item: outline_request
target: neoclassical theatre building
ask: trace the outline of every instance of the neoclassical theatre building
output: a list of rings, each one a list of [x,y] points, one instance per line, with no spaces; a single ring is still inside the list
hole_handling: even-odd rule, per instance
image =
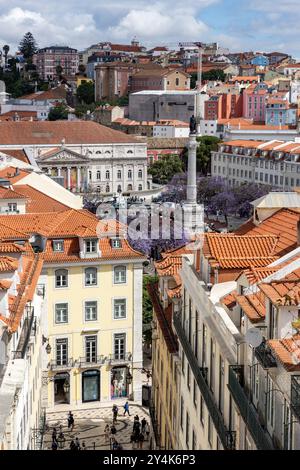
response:
[[[39,166],[44,172],[53,177],[60,177],[65,188],[73,192],[83,192],[93,190],[102,193],[112,193],[144,191],[151,188],[151,180],[147,174],[147,144],[131,136],[90,121],[13,121],[11,122],[0,122],[0,152],[17,158],[24,162]]]

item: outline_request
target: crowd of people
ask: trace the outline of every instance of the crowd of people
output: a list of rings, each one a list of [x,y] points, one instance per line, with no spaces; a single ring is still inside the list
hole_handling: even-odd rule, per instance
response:
[[[137,414],[134,418],[133,428],[130,440],[133,449],[143,449],[144,441],[149,441],[150,429],[149,423],[147,421],[144,416],[141,420]],[[106,424],[104,431],[105,444],[109,445],[111,450],[123,450],[123,447],[116,438],[117,431],[116,424],[118,420],[119,412],[118,406],[115,403],[112,408],[112,425]],[[65,446],[65,437],[62,431],[62,427],[61,425],[58,434],[56,427],[53,428],[52,435],[52,450],[63,449]],[[71,439],[69,446],[69,450],[86,450],[86,446],[84,441],[80,442],[79,438],[75,436],[75,439]],[[75,426],[74,417],[71,411],[68,412],[67,423],[68,431],[72,432]],[[124,410],[123,417],[127,415],[131,417],[129,403],[127,400],[123,407]]]

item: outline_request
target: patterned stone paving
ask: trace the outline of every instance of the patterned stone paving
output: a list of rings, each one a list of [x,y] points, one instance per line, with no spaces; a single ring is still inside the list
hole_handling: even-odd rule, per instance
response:
[[[106,442],[106,438],[104,434],[104,429],[107,424],[112,425],[112,404],[110,407],[100,408],[94,408],[77,410],[73,411],[74,421],[74,426],[73,431],[68,430],[67,421],[68,411],[51,412],[47,413],[47,417],[46,422],[47,426],[47,430],[45,434],[43,447],[46,451],[51,449],[53,429],[55,426],[58,434],[61,426],[66,440],[64,449],[69,450],[70,443],[72,439],[79,438],[80,444],[85,443],[87,450],[110,450],[110,443]],[[117,441],[121,444],[124,450],[128,450],[133,448],[130,439],[132,432],[134,416],[137,414],[141,421],[144,417],[150,425],[150,420],[148,410],[141,406],[130,404],[130,416],[123,416],[124,410],[122,406],[118,404],[119,411],[119,415],[115,426],[117,430],[115,437]],[[145,441],[143,445],[143,449],[149,449],[149,441]]]

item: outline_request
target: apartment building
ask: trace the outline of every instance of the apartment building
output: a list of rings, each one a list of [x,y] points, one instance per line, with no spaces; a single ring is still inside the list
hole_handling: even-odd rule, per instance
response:
[[[46,81],[52,80],[57,77],[57,73],[56,69],[58,65],[62,67],[62,74],[68,76],[73,76],[77,73],[79,64],[79,56],[77,50],[66,46],[51,46],[39,50],[33,57],[33,62],[37,68],[37,72],[42,79]]]
[[[18,229],[30,237],[33,250],[40,253],[43,259],[43,268],[38,278],[38,282],[43,288],[45,302],[47,306],[47,342],[49,346],[48,367],[43,370],[47,379],[48,408],[53,408],[61,404],[70,405],[72,409],[78,405],[90,402],[109,402],[118,398],[130,397],[137,402],[141,402],[142,332],[142,265],[144,257],[130,247],[117,223],[100,222],[97,217],[87,212],[69,209],[54,213],[45,212],[21,215],[0,216],[1,221],[12,231]]]
[[[245,182],[252,183],[266,184],[282,191],[287,191],[300,185],[300,166],[298,160],[300,148],[298,142],[273,140],[268,142],[251,140],[234,140],[219,144],[218,150],[212,152],[211,169],[212,176],[224,178],[227,180],[230,186],[239,185]]]
[[[189,75],[181,70],[171,69],[160,67],[150,69],[151,68],[138,71],[130,77],[130,92],[134,93],[145,90],[189,90],[190,88],[190,75]]]
[[[299,349],[296,329],[298,325],[297,301],[295,295],[299,281],[299,248],[298,243],[299,209],[277,208],[270,206],[267,212],[259,208],[253,221],[249,221],[234,234],[205,234],[203,246],[195,252],[194,257],[183,255],[179,271],[180,283],[178,287],[181,292],[179,304],[172,314],[173,331],[178,339],[178,354],[181,360],[177,401],[179,400],[178,448],[189,450],[196,449],[211,450],[224,449],[251,450],[299,449]]]

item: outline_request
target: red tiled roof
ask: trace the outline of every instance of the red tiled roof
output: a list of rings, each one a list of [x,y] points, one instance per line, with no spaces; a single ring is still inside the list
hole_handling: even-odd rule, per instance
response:
[[[259,287],[270,300],[274,304],[282,306],[300,306],[300,268],[290,273],[283,279],[277,280],[273,280],[267,283],[263,282],[259,284]]]
[[[23,195],[13,189],[1,186],[0,187],[0,199],[26,199],[26,196]]]
[[[265,303],[265,297],[262,292],[258,291],[257,293],[245,295],[237,295],[236,298],[237,303],[239,304],[243,311],[247,316],[252,323],[256,323],[262,321],[265,317],[266,312]]]
[[[26,209],[26,213],[53,212],[57,212],[69,209],[69,207],[47,195],[32,187],[28,185],[17,185],[14,187],[22,196],[27,198]]]
[[[6,256],[1,256],[0,259],[0,272],[6,272],[15,271],[18,267],[18,261],[14,258]]]
[[[287,371],[291,372],[296,371],[300,371],[300,333],[292,337],[283,339],[277,339],[269,340],[268,344],[271,348],[276,356],[282,364]]]
[[[29,174],[29,171],[24,170],[20,168],[17,174],[16,169],[17,168],[9,166],[11,167],[6,167],[2,169],[0,169],[0,178],[7,179],[13,184],[19,181]],[[0,137],[0,142],[1,140],[1,135]],[[1,153],[1,148],[0,151]]]
[[[110,128],[91,121],[43,121],[21,122],[0,122],[0,145],[55,145],[59,145],[64,139],[66,144],[76,144],[129,143],[137,143],[138,141],[133,137]]]
[[[25,163],[31,164],[24,150],[16,149],[0,149],[0,152],[3,153],[8,156],[12,157]]]
[[[236,299],[237,293],[236,289],[220,299],[220,302],[225,305],[228,309],[232,309],[236,304]]]

